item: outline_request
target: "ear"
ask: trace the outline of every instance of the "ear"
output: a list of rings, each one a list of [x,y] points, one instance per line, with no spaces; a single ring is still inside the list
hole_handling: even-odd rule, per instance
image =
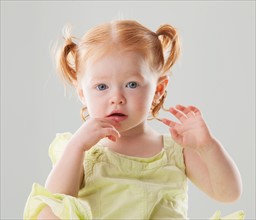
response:
[[[82,88],[78,85],[76,89],[78,97],[79,97],[79,99],[84,106],[86,106],[86,103],[84,93]]]
[[[158,97],[158,99],[163,95],[165,91],[168,84],[169,80],[168,76],[163,76],[159,78],[158,81],[156,89],[156,94]]]

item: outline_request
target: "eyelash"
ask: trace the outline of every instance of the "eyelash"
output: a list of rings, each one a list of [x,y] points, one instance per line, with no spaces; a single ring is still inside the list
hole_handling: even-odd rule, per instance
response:
[[[133,89],[137,88],[139,85],[137,82],[133,81],[129,82],[125,85],[125,87]],[[110,88],[105,84],[98,84],[96,87],[97,90],[102,91],[108,89],[106,88]],[[132,85],[134,86],[131,86]]]
[[[129,88],[134,89],[138,87],[140,85],[136,82],[132,81],[128,83],[127,82],[126,87],[129,87]],[[132,84],[135,84],[137,86],[135,87],[131,87],[127,86]]]
[[[96,89],[100,91],[107,89],[109,87],[105,84],[100,84],[96,86]],[[104,86],[104,88],[103,90],[101,86]],[[100,89],[100,87],[101,87],[101,88]]]

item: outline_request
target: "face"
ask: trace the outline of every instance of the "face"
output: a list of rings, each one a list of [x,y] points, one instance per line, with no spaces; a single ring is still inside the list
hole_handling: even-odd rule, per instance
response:
[[[87,61],[86,71],[80,81],[81,92],[80,93],[80,97],[84,105],[87,107],[90,117],[95,118],[108,118],[120,122],[120,127],[118,127],[119,132],[131,130],[143,125],[147,119],[155,93],[158,79],[156,73],[151,72],[146,62],[143,61],[140,55],[134,52],[123,52],[115,51],[107,54],[95,61]]]

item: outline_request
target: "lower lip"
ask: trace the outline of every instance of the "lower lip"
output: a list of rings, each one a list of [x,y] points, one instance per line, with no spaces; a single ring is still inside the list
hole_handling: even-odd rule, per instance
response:
[[[111,116],[107,117],[117,122],[120,122],[128,118],[128,116]]]

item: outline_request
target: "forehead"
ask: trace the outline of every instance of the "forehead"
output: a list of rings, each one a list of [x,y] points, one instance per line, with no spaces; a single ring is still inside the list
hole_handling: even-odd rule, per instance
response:
[[[147,64],[139,53],[128,51],[121,51],[115,50],[105,54],[99,58],[95,60],[90,58],[87,62],[85,72],[85,76],[90,77],[94,77],[98,76],[101,77],[110,75],[114,75],[118,76],[119,75],[140,74],[144,74],[149,71],[149,68]]]

